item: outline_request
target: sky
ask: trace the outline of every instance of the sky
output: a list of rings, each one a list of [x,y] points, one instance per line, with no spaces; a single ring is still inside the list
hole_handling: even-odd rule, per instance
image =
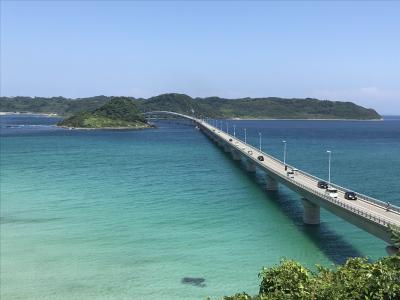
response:
[[[60,96],[77,98],[98,95],[120,95],[138,97],[149,97],[168,92],[184,93],[194,97],[219,96],[229,98],[273,96],[295,98],[314,98],[353,102],[376,110],[382,114],[400,114],[400,2],[394,1],[346,1],[99,1],[1,1],[1,68],[1,96]]]

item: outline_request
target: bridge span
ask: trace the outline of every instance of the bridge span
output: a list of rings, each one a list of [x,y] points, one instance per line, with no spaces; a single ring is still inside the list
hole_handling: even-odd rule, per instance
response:
[[[319,188],[317,184],[321,179],[303,171],[295,168],[266,153],[218,128],[214,127],[205,120],[178,113],[166,111],[154,111],[145,113],[147,115],[168,115],[190,120],[207,136],[231,155],[234,160],[240,160],[244,159],[246,163],[246,167],[249,172],[255,172],[257,168],[266,172],[267,177],[266,184],[266,190],[277,190],[279,182],[301,195],[304,209],[303,219],[304,223],[312,225],[320,223],[320,206],[350,223],[391,244],[389,226],[395,226],[400,227],[400,207],[392,205],[388,208],[387,203],[371,197],[357,193],[357,200],[345,200],[344,193],[349,190],[333,183],[329,184],[338,191],[337,199],[326,194],[324,189]],[[295,169],[294,175],[288,176],[287,171]],[[262,161],[257,158],[260,156],[264,157]]]

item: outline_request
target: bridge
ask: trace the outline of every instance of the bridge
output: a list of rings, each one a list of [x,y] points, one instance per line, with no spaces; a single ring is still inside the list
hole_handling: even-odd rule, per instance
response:
[[[213,126],[205,120],[178,113],[166,111],[154,111],[145,113],[145,115],[168,115],[172,117],[184,118],[192,122],[207,136],[225,151],[231,154],[233,160],[245,160],[246,168],[249,172],[255,172],[257,167],[266,173],[266,190],[277,190],[280,183],[301,195],[304,209],[303,220],[305,224],[315,225],[320,223],[320,209],[321,207],[327,210],[350,223],[391,244],[389,227],[394,226],[400,227],[400,207],[392,205],[388,206],[387,202],[381,201],[365,195],[357,193],[357,200],[348,200],[344,198],[345,192],[350,190],[330,182],[330,186],[337,189],[338,195],[334,198],[325,193],[325,190],[318,187],[318,182],[323,180],[287,164],[268,154],[218,128]],[[288,171],[294,170],[293,174],[288,175]],[[257,159],[262,156],[263,160]]]

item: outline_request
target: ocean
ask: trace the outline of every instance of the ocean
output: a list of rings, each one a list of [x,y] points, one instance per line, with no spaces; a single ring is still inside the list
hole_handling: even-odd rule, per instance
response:
[[[282,186],[275,192],[264,191],[265,173],[247,174],[242,163],[234,161],[193,126],[175,122],[157,121],[158,128],[137,131],[69,130],[54,127],[59,118],[33,115],[0,115],[1,132],[0,181],[1,215],[0,242],[0,298],[5,300],[18,299],[64,300],[81,299],[204,299],[209,296],[213,299],[243,291],[253,294],[258,293],[258,274],[262,267],[278,264],[282,258],[292,258],[311,268],[318,264],[329,266],[344,262],[348,257],[367,256],[372,260],[386,255],[385,243],[322,209],[320,226],[305,226],[302,222],[302,208],[299,195]],[[287,141],[287,162],[314,175],[328,179],[328,159],[326,150],[332,150],[332,182],[400,206],[400,117],[387,116],[384,121],[311,121],[289,120],[254,121],[227,121],[230,131],[236,125],[236,136],[243,137],[245,127],[248,141],[258,147],[258,132],[262,133],[262,149],[282,160],[283,154],[283,140]]]

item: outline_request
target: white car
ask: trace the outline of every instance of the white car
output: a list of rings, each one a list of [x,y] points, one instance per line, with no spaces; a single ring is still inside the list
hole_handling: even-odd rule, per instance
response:
[[[325,194],[330,197],[332,198],[336,198],[335,199],[338,197],[338,193],[337,189],[330,187],[329,187],[325,190]]]
[[[288,177],[292,179],[294,179],[294,172],[292,171],[288,171],[287,174]]]

